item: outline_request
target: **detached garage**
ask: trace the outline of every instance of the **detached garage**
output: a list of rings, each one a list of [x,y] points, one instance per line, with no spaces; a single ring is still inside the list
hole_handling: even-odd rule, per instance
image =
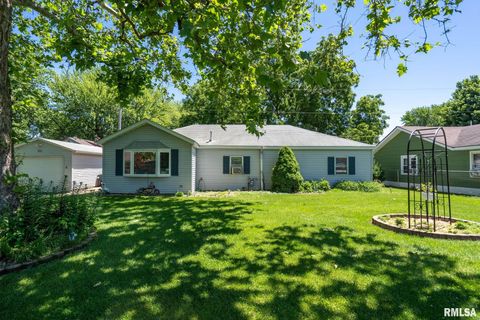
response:
[[[67,191],[71,189],[73,184],[85,184],[89,187],[94,187],[97,180],[97,176],[101,174],[102,170],[102,147],[55,140],[39,138],[15,147],[15,153],[17,164],[17,173],[26,173],[31,177],[35,177],[41,179],[47,184],[52,182],[56,185],[61,184],[65,178]]]

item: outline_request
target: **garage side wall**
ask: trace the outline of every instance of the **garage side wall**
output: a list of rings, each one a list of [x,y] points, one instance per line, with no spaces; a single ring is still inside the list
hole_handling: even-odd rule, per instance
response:
[[[41,178],[47,183],[51,181],[57,185],[61,183],[63,179],[62,175],[66,177],[66,188],[70,190],[72,182],[72,155],[71,151],[44,142],[42,143],[38,143],[34,141],[15,148],[15,156],[18,168],[17,169],[17,173],[37,174]],[[51,163],[55,163],[54,167],[52,167]],[[28,162],[28,168],[26,166]],[[56,160],[61,159],[61,161]]]
[[[98,176],[102,173],[102,155],[73,154],[72,157],[72,182],[79,184],[87,185],[87,187],[94,187]]]

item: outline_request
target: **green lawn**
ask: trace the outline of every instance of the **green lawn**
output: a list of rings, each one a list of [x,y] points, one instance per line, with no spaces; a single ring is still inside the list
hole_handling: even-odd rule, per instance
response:
[[[379,193],[368,193],[335,191],[314,195],[279,195],[264,193],[245,193],[230,197],[208,198],[180,198],[104,197],[98,224],[98,237],[86,250],[28,270],[0,277],[0,319],[50,319],[172,319],[177,318],[200,319],[328,319],[440,319],[445,307],[475,308],[480,315],[480,243],[429,239],[397,234],[373,226],[370,221],[373,214],[406,212],[405,190],[386,189]],[[455,217],[480,220],[480,198],[453,196],[452,203]]]

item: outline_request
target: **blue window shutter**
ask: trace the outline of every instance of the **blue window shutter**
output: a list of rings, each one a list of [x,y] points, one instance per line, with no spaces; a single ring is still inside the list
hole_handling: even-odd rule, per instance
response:
[[[171,149],[171,176],[178,176],[178,172],[179,158],[178,159],[179,154],[178,149]]]
[[[328,157],[328,175],[334,175],[335,173],[335,158],[333,157]]]
[[[243,158],[244,174],[250,174],[250,156],[244,156]]]
[[[223,156],[223,174],[229,174],[229,173],[230,167],[229,169],[230,161],[230,157],[228,156]]]
[[[118,176],[123,176],[123,155],[124,157],[123,149],[116,149],[116,153],[115,168],[115,175]]]
[[[348,157],[348,174],[351,175],[355,175],[356,168],[355,167],[355,157]]]

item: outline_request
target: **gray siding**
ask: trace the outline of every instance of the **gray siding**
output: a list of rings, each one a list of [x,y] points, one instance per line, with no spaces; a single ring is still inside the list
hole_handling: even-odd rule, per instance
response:
[[[17,163],[21,162],[24,157],[49,157],[56,156],[64,158],[64,173],[67,177],[66,184],[66,188],[70,190],[72,183],[72,152],[69,150],[44,142],[41,142],[41,148],[37,142],[32,142],[20,146],[15,149],[15,156]]]
[[[199,190],[240,190],[247,187],[249,177],[257,179],[255,186],[256,190],[260,188],[260,170],[259,149],[197,149],[197,184]],[[250,174],[240,174],[236,175],[228,174],[223,174],[223,156],[250,156]],[[203,181],[200,183],[200,178]]]
[[[72,154],[72,181],[78,184],[81,183],[85,184],[89,187],[94,187],[98,175],[102,174],[102,156],[100,155]]]
[[[138,188],[145,187],[152,181],[160,192],[166,194],[171,194],[178,191],[187,192],[191,191],[192,187],[192,146],[191,144],[168,133],[147,124],[132,131],[106,142],[103,147],[103,181],[111,193],[135,193]],[[179,163],[178,168],[179,172],[179,176],[163,177],[137,177],[115,176],[115,155],[116,149],[123,149],[134,141],[159,141],[172,149],[179,149]]]
[[[307,180],[318,180],[324,178],[328,180],[332,184],[342,180],[368,181],[372,179],[372,150],[321,150],[293,149],[300,166],[303,177]],[[354,156],[356,160],[356,175],[328,175],[327,159],[332,156],[337,157],[343,157]],[[272,171],[278,157],[278,150],[266,149],[264,152],[264,167],[265,189],[271,189],[271,181]]]

